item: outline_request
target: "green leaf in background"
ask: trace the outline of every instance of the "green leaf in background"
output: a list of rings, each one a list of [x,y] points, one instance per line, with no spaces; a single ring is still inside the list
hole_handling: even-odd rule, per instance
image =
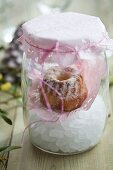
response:
[[[8,152],[12,150],[19,149],[22,147],[20,146],[8,146],[4,147],[1,147],[0,150],[0,154],[2,154]]]
[[[4,46],[0,46],[0,51],[4,50],[6,48]]]
[[[5,111],[1,109],[0,110],[0,115],[3,120],[10,125],[12,125],[12,121],[5,115],[9,114]]]
[[[12,123],[11,119],[10,119],[6,116],[5,115],[1,115],[2,119],[7,123],[10,125],[12,125]]]
[[[0,108],[0,115],[7,115],[8,113]]]
[[[4,146],[6,147],[1,147],[0,150],[1,153],[2,151],[7,149],[9,146]]]

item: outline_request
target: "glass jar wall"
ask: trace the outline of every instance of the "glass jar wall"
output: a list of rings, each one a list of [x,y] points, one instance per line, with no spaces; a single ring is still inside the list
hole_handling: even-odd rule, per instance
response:
[[[25,55],[24,52],[23,61],[22,86],[23,90],[23,99],[25,120],[29,126],[30,137],[33,145],[43,150],[57,154],[76,154],[90,149],[96,145],[100,140],[105,126],[108,113],[108,102],[106,96],[108,96],[108,76],[106,58],[103,54],[92,60],[87,59],[79,61],[79,63],[72,64],[67,67],[62,67],[53,59],[55,55],[54,53],[51,54],[43,65],[38,63],[38,57],[34,60]],[[84,72],[82,70],[84,67]],[[86,76],[84,73],[86,71]]]
[[[25,53],[23,57],[23,72],[22,77],[23,99],[25,119],[29,128],[31,142],[37,147],[48,152],[59,154],[75,154],[83,152],[92,148],[99,142],[103,133],[109,111],[109,98],[108,72],[106,58],[105,54],[107,50],[113,50],[113,40],[109,38],[109,37],[103,24],[98,17],[91,16],[69,12],[65,13],[59,13],[41,16],[25,23],[22,25],[23,33],[21,39]]]

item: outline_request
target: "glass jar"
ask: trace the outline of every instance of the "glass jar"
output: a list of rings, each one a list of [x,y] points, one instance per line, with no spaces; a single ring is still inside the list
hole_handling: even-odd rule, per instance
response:
[[[86,44],[78,43],[76,41],[76,48],[72,46],[72,42],[66,43],[59,41],[53,43],[53,39],[48,40],[45,34],[41,34],[42,38],[36,40],[36,32],[32,30],[34,21],[39,27],[40,20],[39,18],[23,24],[23,35],[22,40],[25,52],[23,56],[22,83],[23,98],[24,114],[27,125],[29,127],[30,137],[33,145],[40,149],[51,153],[67,155],[68,154],[77,154],[93,148],[99,142],[104,130],[106,124],[106,120],[109,112],[109,87],[107,63],[105,54],[107,50],[102,45],[98,45],[91,42],[87,41],[81,41]],[[51,16],[54,18],[58,17],[64,19],[63,17],[69,18],[70,22],[70,17],[74,17],[73,22],[76,22],[79,16],[81,20],[84,19],[84,15],[72,13],[65,13],[61,14],[49,15],[50,29],[54,22],[51,18]],[[41,16],[41,21],[42,27],[40,27],[43,31],[43,26],[42,21],[48,18],[48,16]],[[56,33],[49,30],[52,34],[56,35]],[[65,29],[61,26],[60,30]],[[29,31],[29,34],[25,33]],[[87,16],[85,16],[87,21]],[[29,35],[30,39],[28,39]]]

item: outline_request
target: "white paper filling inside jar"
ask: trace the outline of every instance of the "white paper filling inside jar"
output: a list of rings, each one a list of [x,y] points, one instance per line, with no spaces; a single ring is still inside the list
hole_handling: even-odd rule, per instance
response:
[[[30,129],[32,142],[36,145],[46,150],[52,151],[54,152],[58,152],[60,151],[66,153],[79,152],[85,150],[94,146],[98,143],[103,132],[105,124],[107,114],[106,107],[102,98],[99,94],[97,96],[94,102],[89,110],[85,111],[81,110],[82,111],[72,112],[67,116],[69,117],[62,121],[61,119],[56,122],[37,123],[34,127]],[[40,118],[38,115],[38,113],[43,111],[38,109],[38,110],[32,109],[34,110],[29,111],[30,118],[30,122],[34,122],[40,120]]]

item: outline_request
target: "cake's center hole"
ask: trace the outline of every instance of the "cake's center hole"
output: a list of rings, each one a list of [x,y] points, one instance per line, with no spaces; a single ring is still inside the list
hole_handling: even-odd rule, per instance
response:
[[[61,81],[68,80],[70,77],[70,75],[65,73],[60,74],[57,78],[60,82]]]

